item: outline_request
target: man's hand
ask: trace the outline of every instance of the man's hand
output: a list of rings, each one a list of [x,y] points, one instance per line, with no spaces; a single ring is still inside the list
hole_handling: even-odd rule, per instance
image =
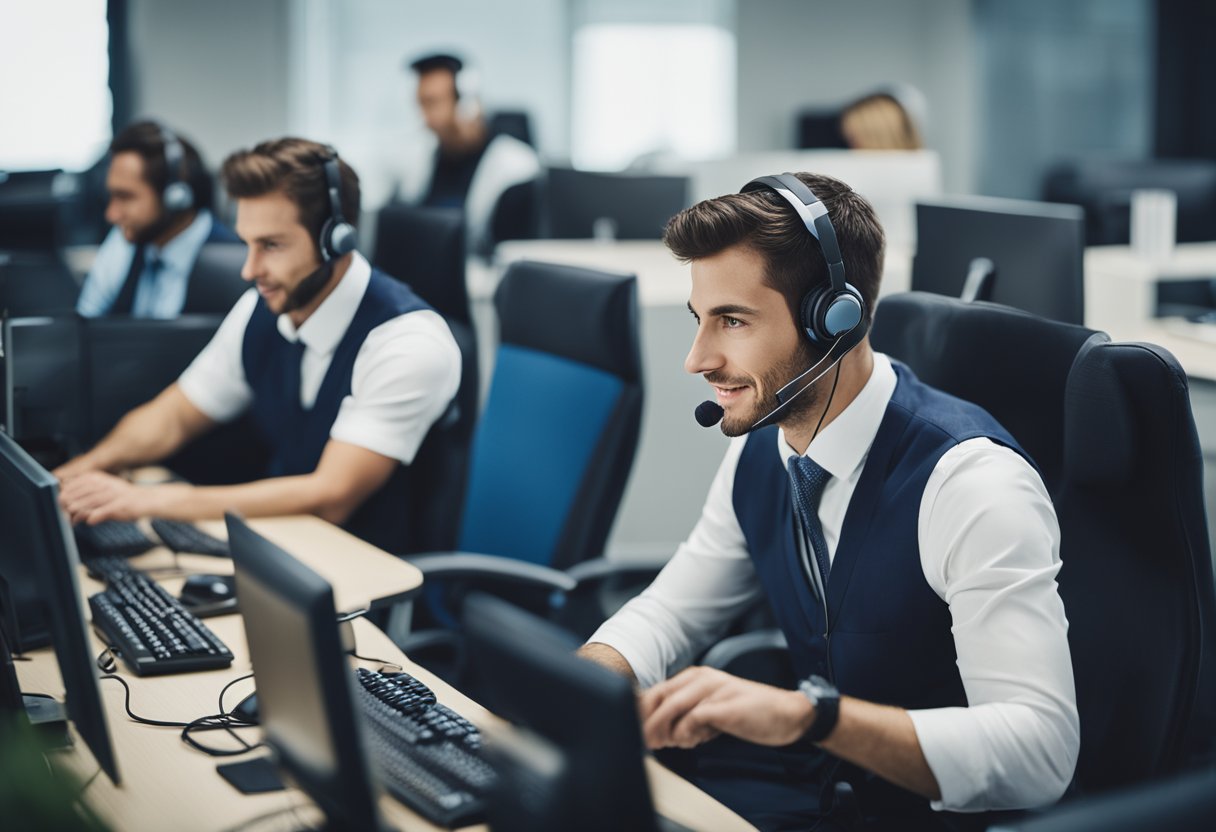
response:
[[[799,692],[786,690],[750,681],[707,667],[689,668],[645,692],[639,700],[644,738],[648,747],[653,749],[672,746],[690,748],[726,733],[757,744],[780,746],[795,742],[808,730],[814,719],[814,708],[806,697]]]
[[[136,486],[121,478],[101,471],[87,471],[64,481],[59,501],[74,523],[86,523],[93,524],[108,520],[128,521],[156,514],[159,501],[165,489],[183,487],[174,485],[150,486]]]
[[[98,466],[94,463],[88,454],[83,454],[69,460],[55,469],[52,473],[62,483],[66,483],[70,480],[88,472],[99,470]]]

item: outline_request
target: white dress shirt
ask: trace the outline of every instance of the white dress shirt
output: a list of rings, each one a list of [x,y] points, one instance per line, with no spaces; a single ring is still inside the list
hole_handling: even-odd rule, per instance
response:
[[[1065,614],[1055,579],[1059,569],[1059,529],[1052,504],[1038,473],[1017,453],[982,437],[961,443],[943,454],[926,483],[918,518],[918,544],[925,581],[949,606],[959,671],[970,706],[909,711],[922,751],[943,792],[934,809],[977,811],[1042,805],[1058,799],[1071,780],[1079,748],[1079,728]],[[734,438],[713,482],[699,522],[651,586],[600,627],[590,640],[611,645],[628,661],[643,687],[660,682],[715,640],[727,624],[762,593],[731,501],[736,469],[747,437]],[[831,473],[818,512],[830,558],[834,557],[848,505],[897,381],[889,359],[876,353],[873,374],[855,400],[812,441],[805,454]],[[780,432],[775,450],[783,464],[794,453]]]
[[[457,391],[461,375],[460,350],[441,316],[432,311],[423,310],[400,315],[372,329],[357,353],[352,371],[351,394],[342,402],[329,438],[357,445],[409,465],[431,424],[444,412]],[[210,342],[181,375],[179,385],[189,400],[212,420],[223,422],[237,418],[252,402],[256,393],[246,380],[242,358],[243,336],[259,297],[252,288],[239,298]],[[311,409],[336,350],[353,319],[371,279],[371,267],[361,254],[355,253],[349,268],[332,292],[297,330],[287,315],[277,316],[278,332],[290,342],[302,341],[305,347],[301,361],[300,403],[303,408]]]
[[[190,275],[201,249],[212,231],[213,219],[210,211],[202,208],[197,214],[193,222],[161,247],[149,244],[146,249],[145,264],[137,283],[132,305],[131,316],[139,318],[172,319],[180,315],[185,302]],[[121,293],[138,247],[127,241],[118,227],[113,227],[98,249],[93,265],[85,279],[76,307],[78,314],[87,317],[98,317],[108,314]],[[151,267],[153,262],[160,263],[156,268]]]

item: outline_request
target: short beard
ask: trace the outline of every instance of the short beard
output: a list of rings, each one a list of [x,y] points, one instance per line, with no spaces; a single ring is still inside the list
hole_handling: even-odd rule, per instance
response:
[[[182,214],[175,212],[169,212],[162,209],[156,218],[146,226],[135,233],[132,244],[138,246],[146,245],[151,243],[167,231]]]
[[[331,278],[334,270],[335,260],[331,259],[322,263],[319,267],[307,276],[289,292],[284,302],[283,308],[279,314],[283,314],[299,310],[310,304],[326,286]]]
[[[761,376],[759,386],[765,390],[763,398],[759,399],[749,413],[733,417],[726,415],[721,424],[722,433],[729,437],[741,436],[751,431],[754,424],[767,416],[781,405],[775,393],[823,358],[814,352],[806,342],[801,340],[794,354],[777,363]],[[823,394],[812,383],[812,389],[808,389],[790,402],[782,411],[778,424],[787,424],[807,417],[822,404]],[[808,378],[800,383],[808,384]],[[712,384],[714,379],[706,377]]]

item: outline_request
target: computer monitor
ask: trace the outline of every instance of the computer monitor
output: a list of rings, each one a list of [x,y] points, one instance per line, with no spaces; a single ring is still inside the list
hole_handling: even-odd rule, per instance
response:
[[[75,177],[60,170],[0,171],[0,248],[7,249],[15,248],[49,250],[56,246],[65,207],[76,194]]]
[[[258,693],[258,712],[265,739],[277,755],[279,765],[316,802],[328,819],[327,829],[378,830],[380,822],[375,793],[354,704],[354,674],[343,656],[331,585],[299,561],[251,529],[239,516],[225,515],[235,570],[235,582]]]
[[[56,315],[70,315],[74,312],[80,288],[61,256],[53,251],[0,250],[0,312],[10,317]]]
[[[152,399],[177,379],[213,336],[222,320],[220,315],[186,315],[173,319],[161,320],[120,317],[87,319],[82,323],[81,337],[83,414],[86,422],[83,432],[86,443],[93,443],[108,433],[127,412]]]
[[[980,298],[1022,309],[1042,317],[1075,324],[1084,324],[1083,283],[1084,217],[1081,207],[986,197],[951,197],[918,202],[916,207],[917,245],[912,269],[911,288],[960,298],[975,260],[986,257],[996,269],[990,292]]]
[[[549,237],[564,239],[590,238],[609,231],[614,239],[660,239],[667,221],[674,215],[689,205],[689,183],[687,177],[588,172],[564,168],[552,168],[548,170],[545,202]]]
[[[992,826],[988,832],[1141,832],[1145,830],[1159,830],[1171,832],[1210,832],[1216,817],[1216,770],[1210,768],[1192,772],[1169,779],[1099,797],[1069,802],[1043,813],[1033,814],[1022,820]]]
[[[79,323],[76,318],[10,318],[3,322],[4,386],[4,425],[6,432],[50,467],[79,448],[80,425]]]
[[[121,782],[100,694],[92,642],[89,638],[78,579],[79,561],[73,536],[58,503],[58,481],[9,437],[0,432],[0,554],[0,568],[11,597],[28,598],[34,593],[41,623],[49,629],[64,686],[67,713],[102,768],[115,784]]]
[[[465,602],[463,621],[468,640],[468,664],[473,696],[493,712],[533,732],[558,748],[564,760],[560,782],[552,791],[562,796],[561,823],[551,828],[577,828],[581,830],[654,830],[657,823],[643,766],[643,746],[634,691],[626,678],[574,655],[578,643],[560,629],[499,599],[475,592]],[[530,828],[527,819],[514,818],[517,829]],[[515,805],[515,812],[526,811],[526,806]]]

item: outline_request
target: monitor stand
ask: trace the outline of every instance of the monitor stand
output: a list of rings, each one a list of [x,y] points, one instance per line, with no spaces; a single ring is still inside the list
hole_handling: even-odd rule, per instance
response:
[[[0,713],[10,714],[15,712],[23,715],[47,748],[58,748],[71,746],[71,739],[67,726],[67,714],[63,703],[49,696],[25,694],[21,692],[4,628],[0,625]]]

